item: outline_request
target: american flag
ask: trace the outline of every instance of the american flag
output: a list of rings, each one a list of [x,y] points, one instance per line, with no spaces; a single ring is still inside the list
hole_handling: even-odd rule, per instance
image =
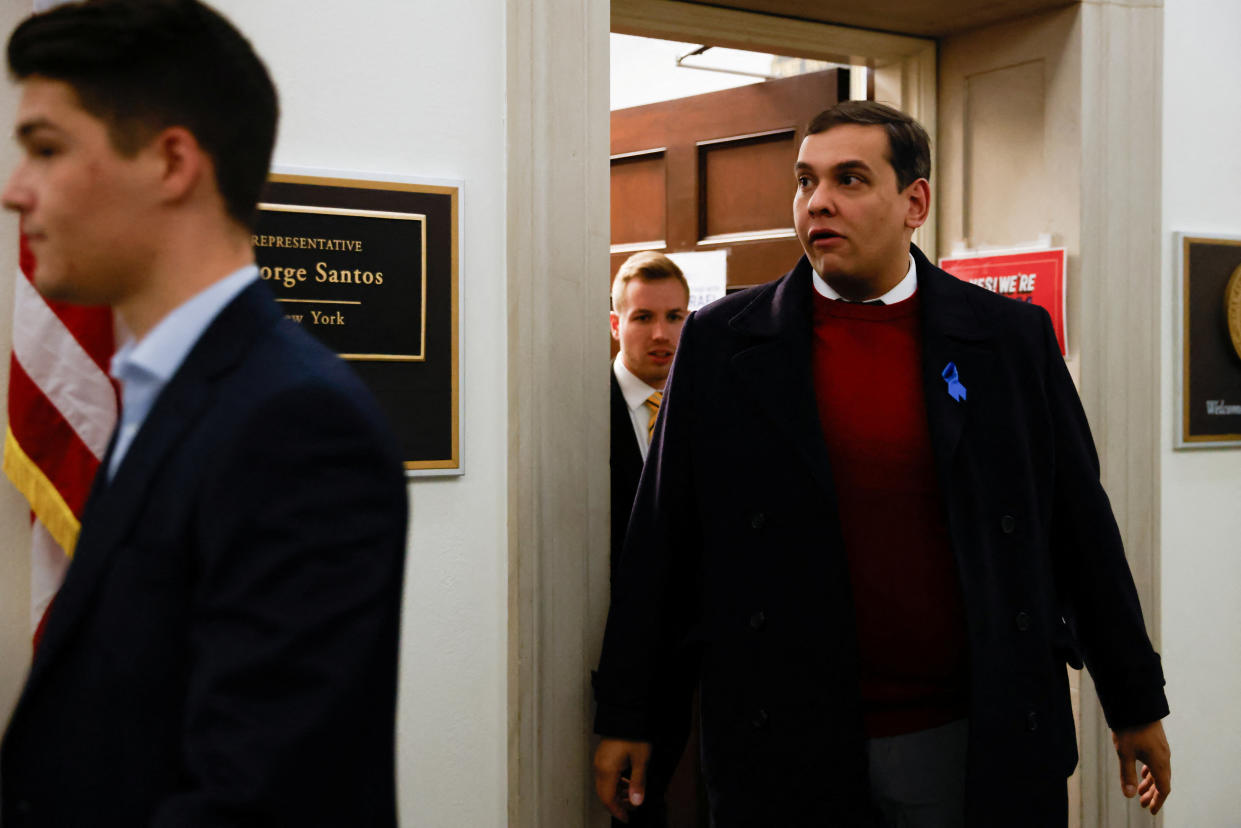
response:
[[[8,423],[2,468],[29,503],[32,513],[31,620],[36,647],[44,616],[61,581],[77,540],[82,508],[119,413],[115,388],[106,370],[114,348],[113,318],[110,309],[77,307],[45,299],[33,288],[34,259],[23,239],[14,302],[14,326],[8,397]]]

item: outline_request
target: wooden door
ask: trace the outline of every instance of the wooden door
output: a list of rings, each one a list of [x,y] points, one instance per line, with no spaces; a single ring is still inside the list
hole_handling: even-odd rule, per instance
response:
[[[848,95],[848,71],[834,69],[611,112],[611,275],[629,255],[638,250],[677,252],[727,249],[728,289],[769,282],[791,268],[802,252],[792,224],[793,169],[807,121]]]

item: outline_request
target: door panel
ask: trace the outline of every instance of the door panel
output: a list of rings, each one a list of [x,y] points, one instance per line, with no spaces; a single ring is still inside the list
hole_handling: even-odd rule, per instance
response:
[[[662,246],[666,237],[666,218],[664,194],[666,187],[665,161],[663,151],[653,151],[648,153],[636,153],[627,157],[613,160],[611,170],[611,233],[613,245],[651,244]]]
[[[700,144],[698,163],[700,188],[699,211],[699,242],[716,241],[721,236],[787,229],[790,218],[791,192],[791,173],[797,157],[796,130],[790,129],[772,133]]]

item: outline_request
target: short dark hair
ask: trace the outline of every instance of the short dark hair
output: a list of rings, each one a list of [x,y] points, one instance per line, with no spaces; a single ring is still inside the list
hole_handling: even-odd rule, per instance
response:
[[[613,310],[620,314],[623,308],[627,284],[635,278],[645,281],[658,281],[664,279],[672,279],[678,282],[685,291],[688,304],[690,291],[688,282],[682,271],[670,258],[656,251],[642,251],[631,256],[623,263],[613,280],[611,291]]]
[[[7,55],[10,73],[18,82],[35,76],[64,82],[73,88],[83,109],[107,125],[110,140],[117,152],[130,157],[159,131],[170,126],[186,127],[213,161],[217,185],[230,216],[246,227],[253,226],[258,198],[268,174],[278,118],[278,96],[266,68],[244,36],[225,17],[197,0],[83,0],[58,6],[25,19],[9,37]]]
[[[899,189],[903,190],[919,178],[929,179],[931,172],[930,138],[925,129],[915,120],[906,114],[890,106],[878,102],[849,100],[841,102],[815,116],[808,125],[806,134],[811,135],[825,132],[835,127],[848,124],[882,126],[887,134],[889,147],[888,160],[896,173]]]

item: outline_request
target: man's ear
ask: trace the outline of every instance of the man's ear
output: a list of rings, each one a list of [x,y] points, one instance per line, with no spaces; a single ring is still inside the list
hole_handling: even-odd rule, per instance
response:
[[[905,191],[908,202],[905,226],[910,229],[915,229],[921,226],[926,222],[929,213],[931,194],[930,196],[929,182],[924,178],[919,178],[908,186]]]
[[[161,194],[167,201],[182,201],[193,193],[210,167],[210,160],[192,133],[184,127],[174,126],[162,129],[147,146],[158,166]]]
[[[610,322],[611,334],[613,339],[619,341],[619,329],[620,315],[615,311],[610,311]]]

